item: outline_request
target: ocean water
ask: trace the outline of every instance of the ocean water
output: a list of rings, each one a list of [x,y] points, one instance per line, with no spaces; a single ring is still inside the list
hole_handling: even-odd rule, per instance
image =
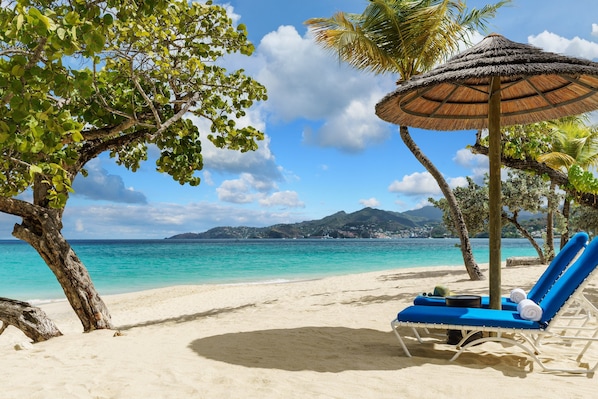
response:
[[[301,280],[336,275],[402,268],[446,265],[464,268],[461,253],[456,246],[458,239],[420,239],[370,240],[366,239],[336,240],[301,240],[76,240],[71,242],[72,247],[86,266],[98,291],[103,295],[129,292],[182,284],[240,283]],[[52,273],[39,256],[28,244],[15,240],[0,240],[0,296],[35,302],[65,298],[64,294]],[[526,239],[503,239],[501,258],[516,256],[536,256],[535,251]],[[488,263],[488,239],[472,239],[473,253],[478,263]]]

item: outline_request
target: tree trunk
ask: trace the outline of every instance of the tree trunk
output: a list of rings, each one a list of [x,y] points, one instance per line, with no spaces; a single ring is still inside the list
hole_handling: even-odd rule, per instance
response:
[[[534,239],[531,235],[524,227],[520,225],[517,219],[517,214],[511,217],[504,216],[508,221],[512,223],[523,236],[529,241],[536,251],[540,260],[541,264],[546,264],[546,258],[541,248]]]
[[[561,232],[560,249],[562,249],[567,243],[569,239],[569,228],[570,206],[570,201],[569,197],[566,195],[563,203],[562,212],[563,217],[565,221],[565,224],[564,231]]]
[[[87,332],[98,329],[109,329],[113,328],[109,311],[97,292],[85,267],[61,233],[61,214],[59,210],[37,207],[41,213],[32,218],[23,218],[23,222],[14,226],[13,235],[18,238],[27,242],[38,252],[55,275],[63,290],[70,304],[82,323],[84,331]]]
[[[556,187],[555,183],[551,182],[550,187],[550,192],[551,194],[548,199],[548,203],[546,235],[546,244],[548,261],[551,261],[555,257],[554,242],[554,211],[555,207],[553,203],[553,195],[556,191]]]
[[[421,150],[413,140],[409,133],[407,126],[400,126],[400,135],[403,142],[416,158],[435,179],[447,201],[450,209],[452,218],[455,224],[455,228],[458,233],[460,240],[460,247],[465,265],[467,271],[471,280],[483,280],[485,278],[474,259],[466,225],[462,214],[452,190],[442,175],[429,159],[425,156]]]
[[[39,308],[31,306],[29,303],[5,298],[0,298],[0,320],[3,324],[0,328],[0,335],[10,325],[12,325],[20,330],[29,338],[34,342],[41,342],[57,336],[61,336],[62,334],[52,320],[48,318],[44,311]]]

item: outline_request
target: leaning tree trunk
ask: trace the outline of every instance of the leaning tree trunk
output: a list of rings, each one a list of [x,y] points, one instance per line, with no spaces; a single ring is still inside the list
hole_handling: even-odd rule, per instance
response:
[[[57,210],[37,206],[38,211],[35,216],[24,218],[21,224],[15,224],[13,232],[14,236],[29,243],[41,256],[57,278],[70,304],[82,323],[84,331],[87,332],[98,329],[109,329],[113,328],[109,311],[97,292],[85,267],[61,233],[61,213]]]
[[[409,133],[408,126],[400,126],[400,135],[404,143],[416,158],[435,179],[446,199],[450,209],[452,218],[455,224],[455,228],[458,233],[460,241],[460,247],[465,265],[467,271],[471,280],[482,280],[485,278],[474,259],[466,225],[462,214],[452,190],[442,175],[429,159],[425,155],[413,140]]]
[[[545,264],[547,263],[546,258],[541,247],[537,243],[530,233],[518,222],[516,213],[513,217],[509,217],[504,214],[503,213],[503,217],[513,224],[522,235],[529,241],[536,251],[540,260],[540,263]]]

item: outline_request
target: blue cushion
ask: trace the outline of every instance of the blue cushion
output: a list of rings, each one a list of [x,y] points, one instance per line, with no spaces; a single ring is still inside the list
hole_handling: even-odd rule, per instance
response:
[[[444,297],[418,295],[414,300],[414,305],[423,306],[446,306]],[[514,301],[513,303],[509,298],[503,297],[501,298],[502,304],[502,310],[510,310],[517,311],[517,305]],[[481,308],[489,308],[489,296],[481,296]]]
[[[598,265],[598,238],[590,242],[585,250],[577,260],[559,277],[540,304],[543,310],[542,319],[538,322],[522,319],[517,311],[480,308],[467,308],[440,306],[420,306],[414,305],[407,308],[398,313],[397,320],[401,322],[405,322],[486,327],[497,328],[534,329],[544,328],[564,304]]]
[[[598,265],[598,239],[595,239],[590,242],[585,250],[575,262],[557,280],[540,303],[543,310],[542,322],[548,322],[553,318],[563,305],[579,287]]]
[[[587,245],[589,238],[586,232],[578,232],[573,236],[561,250],[546,269],[535,284],[530,290],[527,297],[537,303],[540,304],[555,282],[579,252]],[[427,306],[445,306],[445,302],[444,297],[439,297],[419,295],[414,300],[414,305]],[[507,297],[501,297],[502,310],[517,310],[517,304],[513,302]],[[481,296],[481,308],[489,308],[489,296]]]
[[[522,319],[516,311],[499,310],[480,308],[467,308],[451,307],[429,306],[418,306],[414,305],[410,306],[398,313],[397,320],[401,322],[409,322],[435,324],[459,325],[485,327],[504,328],[527,329],[539,329],[544,327],[543,323],[536,322]]]
[[[585,247],[589,239],[588,235],[582,231],[573,236],[559,252],[536,283],[530,290],[527,297],[537,303],[540,303],[551,288],[555,282],[579,252],[579,251]]]

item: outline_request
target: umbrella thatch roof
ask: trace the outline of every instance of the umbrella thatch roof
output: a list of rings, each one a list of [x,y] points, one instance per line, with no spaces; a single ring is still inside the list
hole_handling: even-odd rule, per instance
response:
[[[543,51],[533,46],[513,42],[500,35],[491,34],[475,46],[460,54],[428,73],[422,74],[402,83],[397,90],[384,97],[376,106],[376,113],[381,119],[400,125],[436,130],[451,130],[482,129],[488,127],[488,98],[491,79],[498,76],[501,81],[501,126],[530,123],[554,119],[567,115],[576,115],[598,109],[598,63]]]

